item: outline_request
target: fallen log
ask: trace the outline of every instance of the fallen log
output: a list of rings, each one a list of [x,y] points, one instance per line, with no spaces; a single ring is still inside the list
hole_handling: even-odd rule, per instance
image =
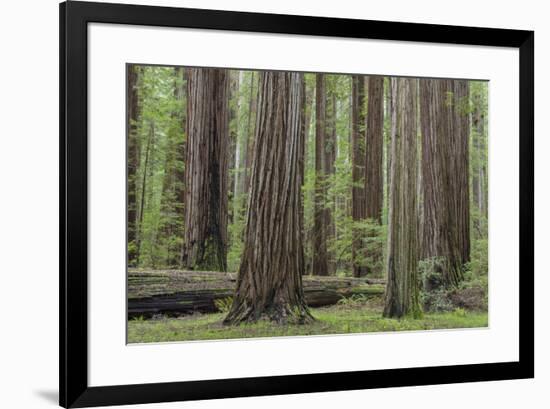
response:
[[[236,284],[236,273],[228,273],[187,271],[154,271],[130,270],[128,274],[128,318],[139,317],[149,318],[159,314],[171,316],[190,314],[197,312],[210,313],[219,311],[215,301],[225,300],[233,296],[234,288]],[[311,307],[319,307],[336,304],[339,300],[356,295],[368,297],[383,294],[384,288],[382,279],[303,276],[304,293],[307,304]]]

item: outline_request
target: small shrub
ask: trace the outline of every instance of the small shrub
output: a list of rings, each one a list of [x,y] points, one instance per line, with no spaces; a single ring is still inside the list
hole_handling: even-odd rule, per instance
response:
[[[232,297],[228,297],[220,299],[214,300],[214,303],[218,311],[222,313],[228,313],[230,310],[232,305],[233,299]]]
[[[238,271],[244,247],[243,241],[244,237],[245,220],[246,194],[242,194],[237,200],[239,201],[239,205],[233,210],[238,209],[233,215],[233,222],[228,225],[228,234],[229,240],[227,258],[228,271]]]
[[[425,291],[429,291],[433,289],[437,289],[443,287],[443,278],[442,273],[445,267],[446,263],[445,257],[432,257],[419,261],[418,266],[418,270],[419,276],[421,280],[422,286]]]
[[[466,315],[466,310],[463,308],[455,308],[454,313],[456,315],[460,317],[465,317]]]
[[[345,297],[339,300],[338,300],[337,304],[342,306],[349,307],[356,307],[361,306],[367,303],[368,301],[368,297],[362,294],[355,294],[349,297]]]
[[[471,271],[474,276],[477,277],[487,276],[488,270],[488,239],[478,239],[472,241],[471,256],[471,261],[466,268]]]

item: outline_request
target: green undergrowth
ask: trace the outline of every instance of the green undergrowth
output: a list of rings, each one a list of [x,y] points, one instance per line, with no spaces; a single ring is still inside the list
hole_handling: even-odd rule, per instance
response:
[[[375,332],[408,331],[462,328],[473,328],[486,327],[488,323],[488,314],[484,312],[472,312],[459,309],[451,312],[431,313],[425,313],[421,319],[406,318],[400,319],[387,319],[382,317],[380,306],[362,302],[358,300],[354,302],[344,303],[328,307],[314,309],[310,310],[316,319],[315,323],[304,325],[275,325],[267,321],[263,321],[252,324],[242,324],[238,326],[225,326],[220,323],[226,314],[222,313],[206,314],[195,314],[178,318],[163,317],[147,320],[139,318],[130,320],[128,324],[128,343],[137,343],[248,338],[259,337],[292,336],[339,334]]]

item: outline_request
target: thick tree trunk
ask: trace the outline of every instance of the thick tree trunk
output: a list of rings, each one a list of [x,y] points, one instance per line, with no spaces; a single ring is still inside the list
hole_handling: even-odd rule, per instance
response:
[[[248,204],[244,251],[241,261],[235,295],[231,309],[223,323],[230,324],[257,321],[263,317],[278,323],[304,323],[313,320],[305,303],[302,286],[302,275],[304,268],[304,257],[301,227],[299,154],[303,144],[300,120],[304,102],[303,87],[303,73],[261,72],[260,77],[260,91],[258,105],[258,116],[251,179],[250,197]]]
[[[401,317],[405,315],[411,315],[416,317],[420,314],[418,280],[417,273],[417,208],[416,197],[417,125],[417,80],[406,78],[391,78],[393,106],[392,111],[392,122],[394,122],[392,138],[392,158],[388,236],[387,278],[384,313],[384,317]]]
[[[139,143],[137,122],[139,114],[138,83],[139,68],[133,65],[128,65],[127,70],[127,127],[128,131],[127,154],[127,231],[128,248],[127,261],[129,266],[135,266],[137,262],[137,245],[136,241],[137,235],[137,213],[136,190],[136,184],[137,170],[139,166]]]
[[[308,119],[307,101],[308,103],[306,88],[306,82],[304,78],[302,81],[302,91],[303,105],[300,111],[300,131],[301,133],[300,138],[302,142],[298,156],[298,170],[299,174],[298,177],[300,189],[299,206],[300,215],[299,219],[301,223],[299,227],[304,242],[303,246],[305,247],[305,240],[304,211],[304,200],[302,190],[305,179],[306,157],[306,145],[309,129],[308,123],[309,117]],[[307,274],[307,263],[304,259],[304,269],[302,270],[302,274]]]
[[[384,142],[383,133],[383,123],[384,119],[383,112],[383,77],[374,76],[370,76],[368,80],[368,99],[366,145],[365,180],[366,212],[366,218],[382,223],[382,215],[384,187],[383,184],[384,179],[383,174],[383,146]]]
[[[316,117],[315,140],[315,186],[314,209],[313,246],[313,262],[312,271],[314,275],[319,275],[323,276],[328,275],[327,232],[325,206],[326,196],[326,178],[325,167],[326,145],[326,80],[325,74],[316,74]]]
[[[384,198],[384,172],[383,161],[384,139],[384,106],[383,102],[384,94],[384,78],[379,76],[368,76],[368,101],[366,139],[365,184],[366,210],[366,218],[371,220],[378,224],[382,224],[382,214]],[[383,256],[383,248],[374,247],[370,249],[369,257],[376,266]],[[368,273],[378,273],[378,271],[372,271],[368,268]]]
[[[366,219],[366,201],[364,184],[365,182],[365,162],[366,158],[365,147],[365,117],[364,113],[365,81],[363,76],[352,76],[352,132],[351,139],[352,161],[352,217],[353,221],[360,221]],[[359,277],[363,276],[367,273],[366,268],[361,260],[364,259],[364,238],[360,231],[355,231],[353,235],[352,249],[353,273],[354,277]]]
[[[464,208],[463,197],[468,199],[468,160],[463,152],[468,149],[462,138],[467,136],[467,131],[461,128],[465,125],[457,122],[460,118],[456,112],[453,80],[420,80],[420,103],[422,138],[423,208],[422,259],[432,259],[434,272],[441,275],[441,279],[432,278],[424,281],[424,288],[429,291],[442,285],[447,286],[458,284],[462,278],[464,261],[462,235],[466,228],[469,236],[469,207]],[[468,223],[467,229],[463,224],[463,217]],[[464,211],[468,212],[465,216]]]
[[[417,251],[418,261],[420,261],[422,254],[424,215],[423,181],[422,162],[422,137],[421,139],[422,130],[420,106],[420,82],[418,82],[417,87],[417,129],[417,147],[418,151],[417,170],[417,207],[418,211],[417,234]]]
[[[215,69],[188,69],[187,88],[188,92],[187,111],[187,156],[186,165],[185,230],[184,248],[182,254],[183,265],[189,269],[215,270],[226,271],[227,267],[226,257],[227,253],[228,181],[229,115],[228,103],[229,93],[229,74],[227,70]]]

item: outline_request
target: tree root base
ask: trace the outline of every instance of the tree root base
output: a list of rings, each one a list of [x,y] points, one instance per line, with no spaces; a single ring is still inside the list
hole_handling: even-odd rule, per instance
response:
[[[242,323],[253,323],[264,320],[269,321],[278,325],[303,325],[313,323],[315,319],[311,314],[306,305],[290,306],[288,303],[283,305],[274,305],[261,307],[259,306],[246,306],[242,305],[233,307],[223,322],[224,325],[238,325]]]

